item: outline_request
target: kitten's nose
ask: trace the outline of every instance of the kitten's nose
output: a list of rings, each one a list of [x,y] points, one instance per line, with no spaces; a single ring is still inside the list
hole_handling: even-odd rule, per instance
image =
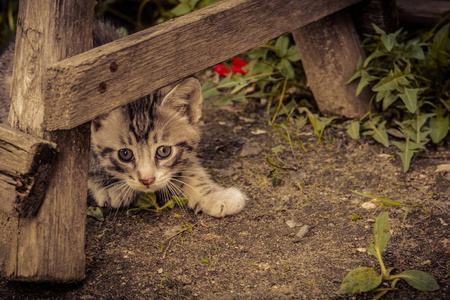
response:
[[[140,182],[148,187],[149,186],[154,182],[155,178],[149,178],[147,179],[140,179]]]

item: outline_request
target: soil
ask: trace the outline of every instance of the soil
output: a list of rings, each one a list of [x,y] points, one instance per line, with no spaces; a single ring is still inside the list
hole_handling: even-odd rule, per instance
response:
[[[159,213],[139,211],[128,214],[126,210],[104,211],[104,222],[88,217],[86,230],[86,250],[87,264],[85,281],[75,284],[20,283],[0,281],[0,299],[364,299],[372,299],[375,292],[342,297],[337,294],[340,284],[347,273],[356,267],[365,266],[380,270],[376,258],[365,251],[373,240],[372,227],[377,216],[384,211],[389,212],[391,237],[383,256],[386,267],[394,267],[393,274],[412,269],[428,272],[437,279],[441,289],[432,293],[419,292],[402,282],[397,283],[397,290],[388,292],[382,299],[450,299],[450,235],[449,231],[450,173],[436,172],[437,166],[448,162],[450,156],[449,141],[439,148],[428,150],[414,160],[409,171],[405,174],[395,147],[386,148],[369,139],[353,140],[347,135],[343,124],[334,124],[326,130],[320,143],[309,124],[298,131],[292,123],[289,131],[295,143],[303,145],[306,151],[296,146],[292,151],[287,141],[267,124],[263,106],[254,104],[223,108],[214,107],[206,100],[202,128],[204,135],[199,154],[217,182],[241,188],[248,197],[248,203],[242,213],[218,219],[177,207]],[[384,206],[371,198],[356,194],[352,191],[393,199],[416,207]],[[267,156],[284,169],[275,168],[266,161]],[[279,145],[282,149],[276,155],[271,149]]]

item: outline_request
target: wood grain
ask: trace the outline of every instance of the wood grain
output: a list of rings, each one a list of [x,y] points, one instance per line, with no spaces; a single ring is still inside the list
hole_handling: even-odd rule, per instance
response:
[[[46,75],[45,90],[45,126],[47,130],[68,129],[91,120],[100,115],[148,94],[154,90],[264,43],[278,36],[296,29],[355,3],[360,0],[323,1],[311,0],[226,0],[179,18],[167,22],[54,64],[48,68]],[[114,62],[118,67],[114,73],[110,67]]]
[[[396,0],[397,2],[399,17],[402,23],[412,24],[416,24],[434,26],[442,17],[445,12],[450,11],[450,1],[446,0],[429,0],[425,1],[421,0]],[[447,23],[450,21],[448,17],[443,23]]]
[[[0,250],[7,251],[0,265],[0,272],[10,280],[34,281],[69,282],[82,280],[85,276],[85,255],[84,250],[88,162],[89,154],[89,127],[84,126],[65,131],[46,132],[43,127],[44,115],[43,78],[46,67],[60,60],[88,50],[92,47],[92,31],[94,8],[94,0],[61,1],[47,0],[20,0],[12,90],[12,101],[9,119],[11,126],[33,134],[57,144],[60,150],[57,157],[53,174],[48,186],[43,203],[35,218],[18,218],[17,223],[11,222],[0,223],[0,231],[9,230],[10,239],[0,239]],[[10,228],[16,224],[15,231]],[[2,213],[0,221],[5,219]]]
[[[0,206],[0,211],[17,216],[26,217],[32,217],[36,214],[44,199],[47,183],[52,170],[53,162],[56,157],[56,144],[21,132],[4,125],[0,124],[0,193],[1,197]]]
[[[396,0],[365,0],[351,7],[351,13],[357,29],[361,36],[365,34],[372,35],[376,33],[373,26],[373,23],[388,33],[395,32],[399,27],[398,13],[396,4]]]
[[[293,32],[293,36],[300,53],[307,78],[317,104],[321,112],[327,115],[339,115],[351,118],[360,117],[368,111],[370,96],[369,92],[366,88],[357,98],[356,93],[357,81],[347,85],[346,82],[350,77],[354,70],[360,55],[364,61],[364,53],[360,46],[361,44],[348,11],[341,11],[303,27]]]

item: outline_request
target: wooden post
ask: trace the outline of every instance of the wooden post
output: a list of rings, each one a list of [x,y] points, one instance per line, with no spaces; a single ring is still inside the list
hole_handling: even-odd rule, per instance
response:
[[[398,29],[399,25],[398,13],[396,4],[396,0],[365,0],[352,6],[350,10],[357,29],[360,35],[367,34],[372,35],[376,34],[372,24],[376,25],[388,33],[394,32]],[[409,2],[412,0],[406,0]]]
[[[4,215],[0,215],[0,254],[0,274],[11,280],[34,281],[70,282],[82,280],[85,275],[85,259],[84,246],[86,211],[87,179],[89,151],[89,128],[86,124],[68,131],[45,132],[43,128],[44,118],[44,84],[43,80],[47,66],[65,58],[92,48],[92,31],[94,7],[94,0],[20,0],[13,80],[11,93],[12,101],[9,119],[11,126],[44,138],[58,145],[59,151],[54,172],[41,208],[35,218],[8,218]]]
[[[319,108],[322,113],[330,115],[339,115],[351,118],[360,117],[369,110],[370,95],[368,90],[364,89],[362,93],[357,97],[355,96],[356,92],[357,83],[346,84],[356,66],[358,60],[360,56],[364,59],[364,53],[361,47],[361,43],[355,29],[350,14],[345,10],[333,14],[317,21],[300,28],[293,32],[294,39],[299,50],[302,61],[309,84]]]

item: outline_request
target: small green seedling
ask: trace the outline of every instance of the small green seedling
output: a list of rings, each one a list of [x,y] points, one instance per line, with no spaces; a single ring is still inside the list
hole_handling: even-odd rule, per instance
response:
[[[98,221],[104,222],[104,217],[101,209],[98,207],[89,206],[87,209],[87,216],[95,218]]]
[[[211,268],[211,263],[209,257],[207,256],[200,256],[201,262],[203,264],[209,265]]]
[[[438,290],[439,286],[433,276],[425,272],[414,270],[408,270],[396,275],[390,275],[393,268],[386,269],[381,256],[384,249],[390,237],[390,233],[387,212],[383,212],[377,217],[373,231],[374,240],[367,250],[378,259],[381,270],[381,275],[373,269],[366,267],[359,267],[349,272],[344,279],[338,292],[340,294],[353,294],[371,291],[377,291],[381,292],[373,299],[379,299],[390,290],[394,290],[397,282],[401,279],[405,280],[408,284],[418,290],[426,292],[430,292]],[[384,281],[392,281],[391,288],[376,288]]]
[[[173,282],[170,276],[167,271],[163,270],[164,276],[165,274],[166,279],[168,282],[171,288],[172,286],[173,288]]]
[[[356,221],[361,218],[360,217],[358,214],[357,214],[352,214],[350,217],[350,218],[352,221]]]
[[[188,203],[188,199],[182,197],[174,196],[161,207],[157,203],[156,194],[152,193],[140,193],[133,204],[133,206],[137,208],[128,209],[127,213],[137,210],[145,210],[155,212],[160,212],[166,208],[173,208],[175,205],[184,206]]]

